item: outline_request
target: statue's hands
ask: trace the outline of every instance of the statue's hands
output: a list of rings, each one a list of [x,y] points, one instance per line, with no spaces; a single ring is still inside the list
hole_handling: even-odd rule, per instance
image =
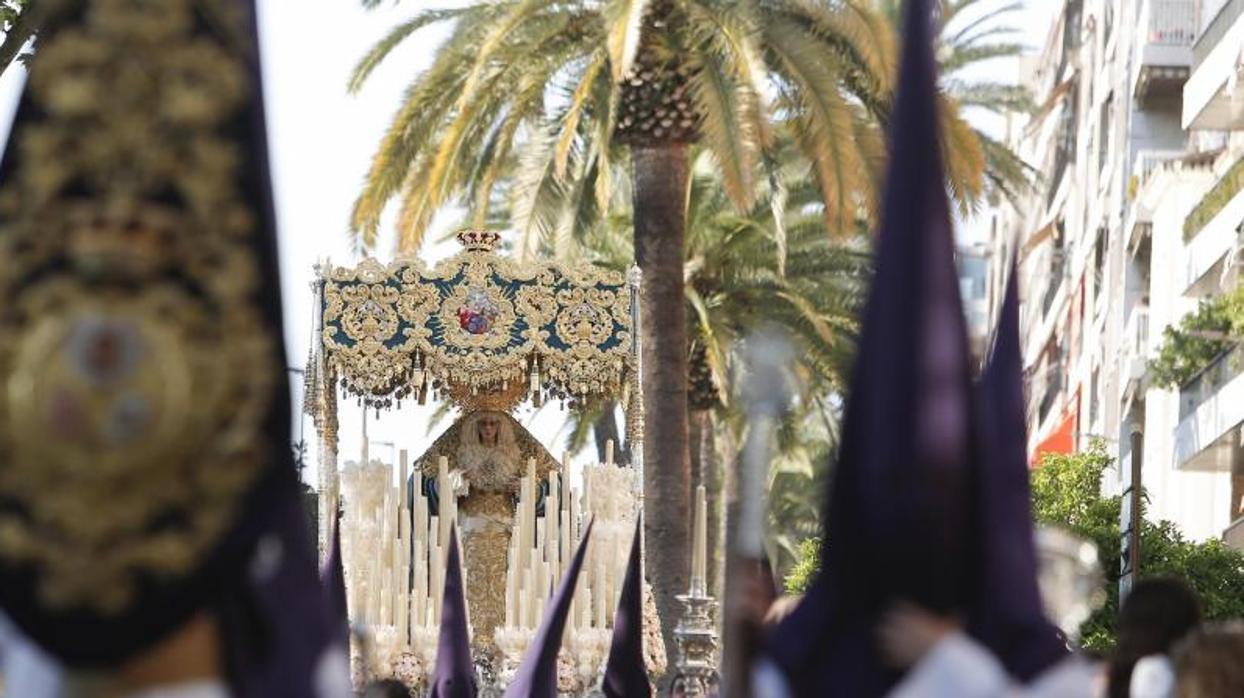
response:
[[[464,497],[468,495],[470,490],[470,482],[466,478],[462,470],[458,469],[453,469],[448,473],[452,491],[456,497]]]

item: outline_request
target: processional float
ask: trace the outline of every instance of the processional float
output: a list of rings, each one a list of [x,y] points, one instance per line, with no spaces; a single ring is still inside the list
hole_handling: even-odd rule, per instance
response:
[[[369,258],[353,267],[317,266],[316,336],[307,371],[306,405],[319,433],[319,540],[323,551],[340,507],[342,547],[351,623],[367,629],[369,649],[355,648],[356,673],[398,678],[414,689],[426,684],[434,666],[448,536],[455,521],[462,544],[473,652],[485,692],[506,685],[534,634],[550,591],[560,579],[590,517],[595,524],[559,661],[559,689],[566,694],[591,694],[599,683],[636,518],[642,507],[642,410],[638,339],[638,269],[628,275],[590,265],[568,266],[546,262],[522,264],[496,253],[497,233],[466,230],[457,236],[464,250],[429,269],[416,259],[402,259],[385,265]],[[612,461],[583,465],[578,485],[572,487],[567,456],[558,462],[511,414],[518,406],[552,399],[582,407],[596,400],[615,400],[623,407],[632,465],[623,468]],[[403,401],[447,400],[461,416],[411,463],[402,447],[397,464],[370,457],[364,444],[362,459],[338,461],[338,399],[359,401],[365,411],[400,408]],[[650,672],[664,673],[666,660],[654,603],[645,589],[645,645]]]

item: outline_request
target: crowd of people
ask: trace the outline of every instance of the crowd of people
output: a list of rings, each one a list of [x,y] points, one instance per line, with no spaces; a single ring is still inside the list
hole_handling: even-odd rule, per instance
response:
[[[888,665],[901,672],[904,678],[886,695],[891,698],[1226,698],[1244,695],[1244,620],[1204,622],[1196,594],[1181,578],[1159,576],[1140,580],[1123,600],[1116,623],[1117,645],[1105,655],[1069,649],[1067,656],[1031,680],[1022,683],[1009,674],[998,658],[969,635],[962,618],[935,613],[907,601],[893,604],[874,629],[877,649]],[[753,571],[743,583],[745,590],[731,614],[761,637],[779,624],[801,600],[798,596],[771,596],[772,581],[760,578],[763,572]],[[760,698],[788,694],[788,690],[762,667],[753,678],[752,694]]]
[[[0,171],[0,456],[0,654],[8,697],[127,696],[134,698],[341,698],[356,694],[350,680],[346,596],[339,542],[333,544],[328,585],[320,579],[287,440],[289,411],[254,2],[95,0],[52,5]],[[1117,645],[1106,657],[1075,650],[1070,627],[1043,609],[1028,484],[1018,290],[1013,272],[989,361],[979,381],[972,376],[954,265],[953,230],[945,189],[930,0],[908,0],[875,275],[864,319],[824,523],[821,571],[801,598],[780,597],[768,566],[735,558],[727,591],[722,690],[728,696],[873,698],[1244,698],[1244,621],[1204,622],[1197,596],[1179,579],[1141,577],[1124,597],[1116,620]],[[608,698],[651,696],[642,645],[641,536],[638,522],[602,682]],[[590,523],[506,695],[521,698],[556,696],[558,653],[591,528]],[[433,696],[477,695],[456,536],[451,533]],[[365,698],[405,698],[411,691],[398,681],[380,680],[361,688]],[[673,696],[689,685],[674,676]]]

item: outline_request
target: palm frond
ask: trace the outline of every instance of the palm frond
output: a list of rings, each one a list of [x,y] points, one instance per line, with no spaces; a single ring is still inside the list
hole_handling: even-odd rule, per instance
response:
[[[607,51],[613,82],[618,83],[630,70],[639,47],[643,18],[648,6],[648,0],[608,0],[604,6],[603,15],[608,30]]]
[[[347,84],[347,91],[354,94],[360,89],[377,66],[400,44],[412,34],[426,26],[470,14],[476,8],[463,8],[461,9],[445,9],[427,10],[396,26],[370,49],[353,69]]]

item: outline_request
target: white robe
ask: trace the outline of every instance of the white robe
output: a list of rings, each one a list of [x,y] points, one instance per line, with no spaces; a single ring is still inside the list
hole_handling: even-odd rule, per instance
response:
[[[68,687],[63,668],[58,662],[29,640],[4,616],[0,614],[0,673],[3,677],[3,690],[0,694],[8,698],[62,698]],[[230,692],[225,684],[220,680],[191,681],[178,685],[152,688],[130,694],[125,698],[229,698]]]
[[[962,633],[952,633],[944,638],[910,670],[900,683],[888,694],[889,698],[1099,698],[1102,688],[1101,666],[1075,654],[1066,658],[1025,685],[1015,682],[992,653]]]

